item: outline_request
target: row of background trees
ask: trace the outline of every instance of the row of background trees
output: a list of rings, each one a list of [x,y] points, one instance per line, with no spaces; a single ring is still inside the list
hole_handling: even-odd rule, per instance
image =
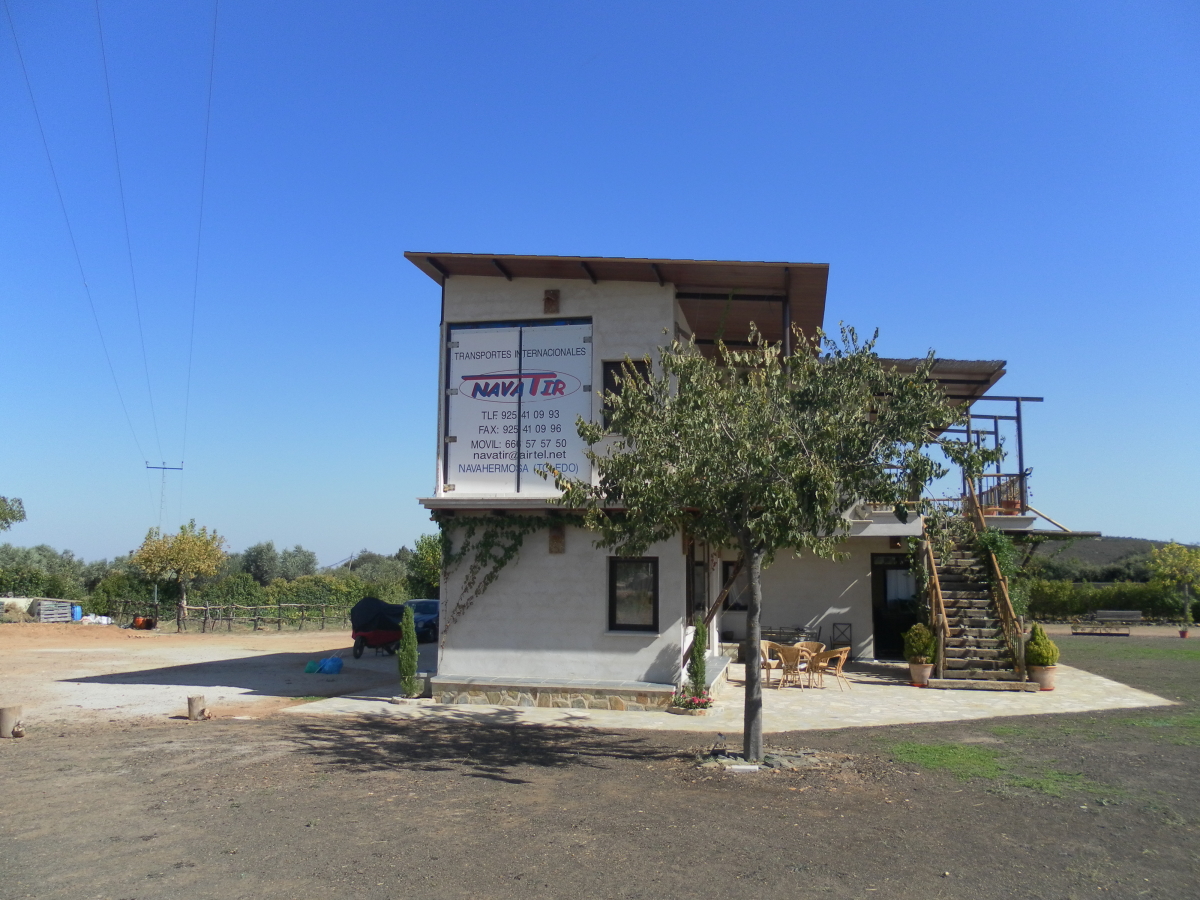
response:
[[[188,604],[266,606],[281,603],[306,603],[349,607],[365,596],[377,596],[390,602],[438,596],[441,562],[440,540],[434,535],[423,535],[411,549],[405,546],[390,554],[363,550],[342,563],[322,569],[315,553],[299,545],[279,550],[272,541],[260,542],[240,552],[219,555],[216,570],[185,582]],[[86,613],[112,614],[121,603],[150,604],[156,589],[164,612],[180,600],[180,581],[156,570],[151,560],[155,546],[179,537],[152,533],[137,551],[111,560],[86,561],[69,550],[58,551],[47,545],[28,547],[0,544],[0,595],[58,598],[81,602]]]

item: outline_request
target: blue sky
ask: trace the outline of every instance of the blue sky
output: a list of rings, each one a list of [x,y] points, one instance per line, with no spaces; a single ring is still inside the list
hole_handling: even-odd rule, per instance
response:
[[[1035,505],[1072,528],[1200,542],[1197,411],[1200,249],[1200,7],[1186,2],[420,4],[221,0],[186,448],[183,433],[212,3],[101,2],[146,355],[138,338],[93,4],[60,0],[8,0],[99,319],[133,429],[125,421],[79,276],[6,20],[0,17],[0,332],[4,343],[0,494],[22,496],[30,516],[5,539],[70,548],[90,558],[127,552],[160,517],[159,480],[143,460],[187,465],[169,476],[163,526],[193,517],[226,535],[235,550],[262,539],[314,548],[326,564],[364,547],[391,552],[432,527],[414,498],[433,489],[438,288],[401,257],[408,250],[816,261],[832,265],[826,321],[881,329],[881,353],[1009,360],[1002,392],[1046,397],[1026,419]]]

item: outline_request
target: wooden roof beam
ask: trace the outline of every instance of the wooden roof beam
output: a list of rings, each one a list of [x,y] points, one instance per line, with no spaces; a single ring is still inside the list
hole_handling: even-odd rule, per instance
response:
[[[512,282],[513,277],[509,270],[497,259],[493,258],[492,262],[495,267],[508,281]]]

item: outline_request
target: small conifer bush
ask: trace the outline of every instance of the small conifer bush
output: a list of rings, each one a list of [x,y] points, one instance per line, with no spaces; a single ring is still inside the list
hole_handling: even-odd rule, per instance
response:
[[[1032,627],[1030,637],[1026,644],[1025,660],[1027,665],[1036,666],[1056,666],[1060,653],[1059,649],[1055,643],[1049,639],[1041,625],[1035,623]]]
[[[398,657],[398,662],[402,694],[407,697],[418,697],[423,691],[424,683],[417,677],[418,659],[418,646],[415,625],[414,613],[412,607],[406,604],[403,609],[402,632]]]

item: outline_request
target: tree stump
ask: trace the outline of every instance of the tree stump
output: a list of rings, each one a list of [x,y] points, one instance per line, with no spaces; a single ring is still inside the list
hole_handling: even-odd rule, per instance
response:
[[[0,738],[11,738],[13,729],[21,719],[22,711],[22,706],[0,707]]]
[[[205,707],[205,697],[201,695],[187,697],[188,705],[188,718],[192,721],[198,721],[204,719]]]

